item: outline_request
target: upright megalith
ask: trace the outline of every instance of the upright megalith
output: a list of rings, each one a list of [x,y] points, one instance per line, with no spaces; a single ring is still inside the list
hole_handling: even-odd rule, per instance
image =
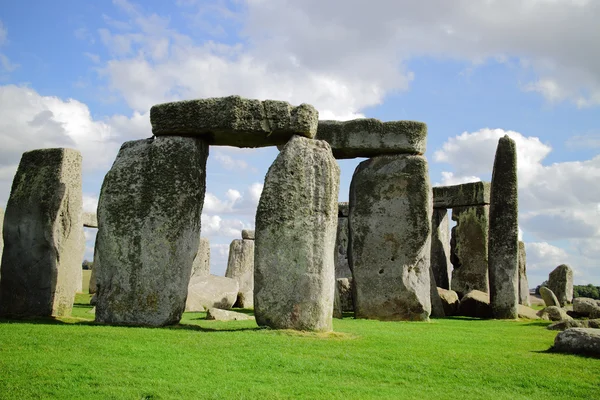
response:
[[[562,264],[555,268],[549,275],[548,288],[552,290],[556,296],[562,308],[568,303],[573,302],[573,271],[568,265]]]
[[[1,264],[3,249],[4,245],[3,236],[3,227],[4,215],[4,211],[1,207],[0,209],[0,262]],[[1,266],[0,268],[0,279],[1,277]]]
[[[209,239],[204,237],[200,237],[198,246],[198,250],[195,257],[193,262],[192,267],[191,277],[200,276],[206,276],[210,274],[210,243]]]
[[[64,316],[70,314],[77,285],[77,273],[81,270],[84,252],[82,214],[82,198],[81,153],[72,149],[55,148],[29,151],[23,154],[13,182],[6,210],[3,229],[5,244],[2,259],[0,289],[0,315],[11,317],[50,316]]]
[[[435,281],[435,286],[446,289],[450,289],[452,270],[452,266],[450,258],[450,233],[448,213],[446,209],[433,209],[432,220],[431,258],[431,267]]]
[[[519,298],[518,281],[518,259],[519,255],[518,236],[518,196],[517,173],[517,152],[515,142],[506,135],[499,140],[494,162],[490,194],[488,261],[489,269],[490,293],[490,304],[494,318],[503,319],[515,319],[519,316],[517,307]]]
[[[97,271],[97,291],[96,321],[103,323],[149,326],[160,326],[179,322],[184,309],[193,263],[199,245],[201,214],[205,191],[205,169],[209,146],[202,139],[170,136],[127,142],[123,144],[111,169],[105,177],[100,194],[98,209],[98,229],[94,267]]]
[[[347,202],[340,202],[338,205],[338,213],[336,239],[334,258],[335,266],[335,273],[336,279],[343,278],[351,278],[352,274],[349,266],[348,255],[348,216],[349,206]]]
[[[334,262],[335,239],[338,209],[338,200],[340,170],[327,142],[294,136],[283,148],[267,173],[256,216],[254,303],[257,325],[281,329],[331,331],[335,281]]]
[[[254,263],[255,245],[254,240],[246,239],[235,239],[230,243],[227,269],[225,276],[237,280],[239,284],[239,290],[235,306],[243,308],[253,308],[254,276]]]
[[[428,320],[431,310],[430,263],[431,235],[432,195],[428,172],[428,165],[425,157],[417,155],[388,155],[371,158],[359,164],[354,173],[350,189],[349,230],[349,252],[350,264],[353,274],[355,317],[385,320]]]
[[[519,275],[518,281],[519,285],[519,304],[523,305],[528,306],[530,305],[529,294],[529,290],[527,277],[526,270],[526,254],[525,243],[519,240],[519,257],[518,261]]]

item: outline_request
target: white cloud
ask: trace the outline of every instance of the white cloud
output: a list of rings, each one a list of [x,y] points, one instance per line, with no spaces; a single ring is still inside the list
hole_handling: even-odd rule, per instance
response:
[[[442,183],[435,183],[434,186],[448,186],[461,184],[465,183],[481,181],[480,177],[474,176],[455,176],[453,172],[442,171]]]
[[[88,194],[84,193],[82,197],[83,205],[82,207],[84,212],[96,213],[97,212],[98,204],[98,198],[96,195],[92,194]]]

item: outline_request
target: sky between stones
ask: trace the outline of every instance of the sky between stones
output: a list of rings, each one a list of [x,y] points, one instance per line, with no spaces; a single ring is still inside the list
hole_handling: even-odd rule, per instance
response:
[[[192,0],[131,2],[124,0],[86,2],[26,0],[2,4],[0,15],[0,208],[5,206],[19,159],[24,151],[46,147],[75,147],[84,157],[84,209],[94,212],[103,178],[123,141],[151,137],[148,111],[153,104],[174,100],[232,95],[312,104],[319,110],[321,119],[379,118],[383,121],[409,119],[427,122],[429,129],[427,154],[432,184],[451,184],[490,179],[497,140],[506,133],[518,143],[520,227],[527,249],[529,282],[532,287],[544,281],[555,266],[566,262],[575,269],[575,284],[600,283],[600,54],[596,51],[600,34],[600,2],[589,0],[455,0],[318,1],[314,0]],[[207,190],[202,219],[202,235],[211,238],[211,272],[224,275],[230,241],[254,226],[254,214],[267,170],[278,150],[211,147],[207,170]],[[347,201],[351,175],[361,159],[341,161],[340,201]],[[94,230],[87,230],[87,259],[92,259]]]

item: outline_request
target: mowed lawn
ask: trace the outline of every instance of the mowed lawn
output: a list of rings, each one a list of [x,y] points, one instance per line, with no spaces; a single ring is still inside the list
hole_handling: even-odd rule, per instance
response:
[[[89,296],[80,295],[71,320],[0,321],[0,399],[54,398],[69,399],[151,399],[324,398],[359,399],[372,398],[421,399],[600,399],[600,359],[547,352],[557,333],[546,329],[547,322],[521,321],[488,321],[454,318],[435,320],[429,323],[368,321],[349,318],[334,321],[335,334],[319,334],[258,329],[253,321],[219,322],[204,320],[205,313],[186,313],[179,326],[155,329],[101,326],[91,323],[90,306],[85,304]]]

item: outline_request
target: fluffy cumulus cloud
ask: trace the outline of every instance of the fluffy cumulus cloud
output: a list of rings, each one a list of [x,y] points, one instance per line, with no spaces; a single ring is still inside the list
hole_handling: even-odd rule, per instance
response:
[[[451,184],[472,181],[479,177],[485,180],[490,180],[495,152],[499,138],[506,135],[515,140],[517,146],[518,164],[520,228],[527,243],[528,259],[531,266],[532,283],[540,283],[554,267],[562,263],[570,263],[576,272],[576,282],[596,282],[600,269],[599,259],[600,237],[600,188],[597,183],[600,179],[600,155],[589,160],[548,164],[543,161],[553,149],[535,137],[527,137],[517,132],[494,129],[482,129],[476,132],[467,132],[449,139],[434,154],[434,161],[449,165],[454,172],[442,172],[442,184]]]

